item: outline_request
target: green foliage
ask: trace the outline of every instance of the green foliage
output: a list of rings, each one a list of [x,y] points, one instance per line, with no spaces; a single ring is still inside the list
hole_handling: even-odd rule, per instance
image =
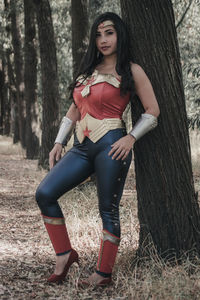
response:
[[[192,2],[190,7],[185,16],[181,24],[178,26],[177,31],[178,38],[180,50],[181,59],[183,75],[183,80],[185,92],[186,101],[186,105],[189,125],[193,130],[195,127],[200,128],[200,79],[200,46],[199,42],[200,38],[200,17],[199,19],[200,11],[200,1],[189,0],[191,1],[174,0],[173,2],[176,24],[178,23],[185,11],[190,2]]]
[[[200,128],[200,101],[199,97],[200,85],[199,79],[200,75],[200,68],[199,64],[200,58],[200,46],[199,42],[200,38],[200,17],[200,2],[196,0],[173,0],[173,5],[176,24],[178,24],[185,12],[188,5],[192,2],[185,16],[177,29],[177,33],[179,42],[185,92],[189,124],[192,128],[196,127]],[[50,0],[54,29],[57,52],[59,82],[60,104],[61,102],[60,112],[61,116],[65,113],[71,103],[68,99],[68,95],[67,88],[72,79],[72,73],[71,20],[71,0],[60,0],[56,1]],[[88,11],[89,23],[91,24],[97,15],[106,11],[112,11],[120,14],[120,0],[110,1],[88,0]],[[12,49],[11,40],[7,34],[6,29],[9,24],[6,20],[8,16],[5,12],[3,2],[0,2],[0,54],[7,49]],[[22,34],[22,41],[24,41],[23,6],[23,1],[19,1],[17,4],[17,11],[19,16],[20,26]],[[38,99],[41,104],[41,100],[40,67],[39,62],[38,65]]]
[[[54,1],[50,0],[50,4],[52,11],[53,24],[54,28],[55,39],[57,51],[58,68],[59,86],[60,98],[61,108],[60,106],[61,115],[65,114],[67,110],[71,103],[68,101],[68,97],[67,88],[70,83],[72,79],[72,54],[71,19],[70,13],[71,5],[71,0],[62,0]]]

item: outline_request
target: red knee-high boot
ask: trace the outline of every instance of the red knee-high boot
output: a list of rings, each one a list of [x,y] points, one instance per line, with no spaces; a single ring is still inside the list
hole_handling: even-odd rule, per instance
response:
[[[56,254],[58,256],[66,254],[70,252],[70,255],[66,265],[65,266],[63,271],[60,275],[52,274],[48,279],[49,282],[61,282],[66,276],[70,266],[75,262],[79,263],[78,262],[78,256],[77,252],[73,249],[72,249],[71,245],[67,231],[64,218],[58,218],[48,217],[43,215],[43,218],[45,226],[51,241]]]
[[[112,273],[112,271],[115,261],[118,249],[119,244],[120,242],[120,238],[117,237],[106,230],[103,230],[103,237],[101,241],[101,244],[98,258],[97,267],[97,271],[100,272],[105,273],[106,278],[107,277],[110,277]]]
[[[97,285],[106,285],[110,283],[111,283],[111,279],[112,271],[115,261],[120,241],[120,238],[117,237],[106,230],[103,230],[103,237],[101,241],[101,244],[98,259],[96,272],[100,275],[104,277],[106,277]]]
[[[112,234],[106,230],[103,230],[103,237],[101,241],[101,244],[98,259],[96,273],[105,278],[100,281],[101,282],[95,283],[94,284],[97,286],[104,286],[110,284],[112,280],[111,279],[112,271],[115,261],[120,241],[120,238]],[[85,280],[80,280],[78,284],[81,287],[85,287],[93,283],[89,281],[87,279]]]
[[[67,231],[64,218],[58,218],[48,217],[43,215],[43,217],[44,223],[50,239],[51,241],[56,254],[57,255],[61,255],[67,253],[72,249],[71,245]]]

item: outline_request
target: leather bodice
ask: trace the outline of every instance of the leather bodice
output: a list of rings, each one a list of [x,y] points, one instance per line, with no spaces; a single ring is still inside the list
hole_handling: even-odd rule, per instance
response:
[[[101,120],[107,118],[117,118],[121,119],[124,111],[129,101],[130,94],[128,93],[124,96],[120,96],[120,80],[111,74],[100,74],[96,69],[91,76],[89,76],[85,81],[82,75],[77,80],[80,84],[79,86],[75,87],[73,95],[74,100],[80,112],[81,116],[81,121],[87,113],[93,117]]]

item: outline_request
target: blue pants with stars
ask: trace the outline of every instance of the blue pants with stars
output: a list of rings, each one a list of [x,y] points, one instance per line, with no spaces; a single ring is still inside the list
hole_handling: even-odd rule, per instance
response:
[[[57,200],[65,193],[78,185],[94,173],[96,174],[97,189],[100,215],[103,223],[103,228],[118,237],[120,237],[119,205],[122,194],[125,181],[131,161],[132,155],[131,151],[125,160],[113,160],[108,154],[111,149],[111,145],[126,134],[125,129],[115,129],[110,131],[95,143],[93,143],[87,136],[84,141],[80,144],[75,135],[75,137],[73,146],[51,170],[40,184],[36,192],[36,200],[43,215],[50,217],[63,217],[63,214]]]

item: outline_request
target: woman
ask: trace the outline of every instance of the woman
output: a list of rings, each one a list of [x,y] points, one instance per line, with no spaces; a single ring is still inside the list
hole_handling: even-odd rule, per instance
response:
[[[119,204],[132,155],[131,150],[136,140],[152,129],[157,125],[157,118],[159,114],[159,107],[151,83],[142,68],[132,62],[128,35],[125,25],[119,16],[110,12],[100,15],[94,22],[91,31],[89,46],[80,68],[79,73],[70,88],[74,100],[62,122],[49,159],[51,170],[39,186],[36,193],[37,202],[41,210],[46,228],[56,253],[56,265],[54,273],[48,278],[48,282],[61,282],[65,277],[69,268],[74,262],[78,262],[78,253],[72,248],[65,224],[63,215],[57,201],[59,197],[89,177],[92,173],[96,173],[100,215],[103,223],[103,231],[96,271],[87,279],[79,284],[84,285],[93,284],[102,286],[110,283],[113,268],[120,240]],[[122,119],[122,114],[134,93],[138,94],[145,111],[132,130],[127,135]],[[74,145],[61,160],[62,145],[65,145],[75,125],[76,125]],[[55,166],[55,161],[59,161]]]

